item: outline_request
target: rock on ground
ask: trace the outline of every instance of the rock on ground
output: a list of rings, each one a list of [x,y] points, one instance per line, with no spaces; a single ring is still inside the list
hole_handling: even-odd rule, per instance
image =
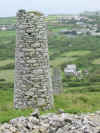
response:
[[[40,116],[39,113],[33,113],[28,117],[22,117],[24,116],[14,119],[10,120],[9,123],[5,123],[0,125],[0,133],[100,133],[100,112],[97,112],[93,114],[86,114],[76,115],[65,113],[64,114],[63,112],[59,114],[51,113],[44,115]]]

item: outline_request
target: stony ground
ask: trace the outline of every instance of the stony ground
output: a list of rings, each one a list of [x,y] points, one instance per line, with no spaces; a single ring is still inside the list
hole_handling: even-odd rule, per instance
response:
[[[75,115],[71,114],[63,113],[63,111],[61,111],[57,114],[50,113],[45,115],[40,116],[38,112],[37,111],[33,113],[28,117],[20,117],[12,120],[7,123],[2,124],[4,125],[0,125],[0,133],[100,133],[100,112],[97,112],[93,114],[87,114]]]

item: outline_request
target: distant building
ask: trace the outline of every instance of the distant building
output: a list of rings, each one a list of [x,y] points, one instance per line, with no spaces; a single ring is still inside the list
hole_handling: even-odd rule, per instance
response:
[[[90,74],[89,73],[87,69],[86,69],[82,72],[86,75]]]
[[[77,34],[76,30],[61,30],[61,33],[68,35],[75,35],[73,36],[77,35]]]
[[[64,69],[65,74],[68,76],[75,75],[76,74],[76,70],[77,68],[75,64],[69,64],[71,65],[67,65]]]
[[[3,31],[7,30],[8,29],[4,26],[0,29]]]
[[[94,36],[100,36],[100,32],[91,32],[91,35]]]
[[[16,29],[16,25],[0,25],[0,29],[1,31],[10,30],[15,30]]]

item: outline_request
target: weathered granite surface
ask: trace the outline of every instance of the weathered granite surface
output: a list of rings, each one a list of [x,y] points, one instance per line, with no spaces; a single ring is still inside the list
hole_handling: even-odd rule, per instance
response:
[[[98,113],[91,114],[87,114],[75,115],[66,113],[56,114],[48,114],[40,116],[38,113],[33,113],[28,117],[23,117],[23,116],[12,120],[8,123],[6,123],[2,125],[0,125],[0,133],[100,133],[100,112],[96,112]]]
[[[49,71],[48,56],[48,49],[47,30],[46,25],[44,20],[44,16],[40,13],[36,12],[27,12],[24,10],[20,10],[17,14],[16,35],[17,33],[16,40],[16,46],[15,73],[15,78],[14,97],[14,104],[15,108],[19,108],[36,107],[43,107],[41,108],[47,109],[51,108],[53,105],[53,97],[51,83],[51,79]]]

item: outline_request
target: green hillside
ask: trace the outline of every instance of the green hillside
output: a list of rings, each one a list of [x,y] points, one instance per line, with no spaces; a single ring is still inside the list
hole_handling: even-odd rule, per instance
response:
[[[3,17],[1,18],[0,16],[0,25],[4,25],[15,24],[16,22],[16,17],[7,17],[9,18],[5,17]]]
[[[48,40],[49,44],[49,50],[50,62],[51,68],[56,67],[60,67],[62,71],[62,76],[64,93],[58,96],[54,96],[55,104],[55,108],[49,111],[56,111],[60,108],[62,108],[67,112],[74,113],[89,112],[93,112],[97,110],[100,110],[100,61],[100,37],[83,36],[79,36],[72,38],[70,38],[64,35],[62,35],[58,32],[60,28],[59,25],[57,26],[48,26],[49,32]],[[23,110],[17,110],[13,109],[13,99],[14,77],[14,62],[15,50],[16,36],[16,32],[14,31],[0,31],[0,122],[4,122],[9,120],[15,117],[23,115],[27,115],[34,110],[31,109]],[[87,77],[85,77],[81,80],[77,79],[74,77],[69,78],[65,76],[64,71],[64,67],[68,64],[76,64],[78,69],[83,71],[83,70],[87,69],[89,73]],[[0,19],[1,24],[8,23],[8,20],[4,19]],[[15,18],[14,18],[9,21],[9,23],[15,23]],[[63,29],[70,28],[72,27],[67,25],[63,27]],[[40,112],[43,113],[45,112]]]

